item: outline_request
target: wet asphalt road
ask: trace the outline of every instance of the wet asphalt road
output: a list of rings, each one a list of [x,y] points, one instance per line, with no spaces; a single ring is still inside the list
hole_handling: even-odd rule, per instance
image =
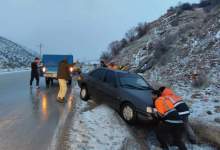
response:
[[[29,84],[30,72],[22,72],[18,73],[5,74],[0,75],[0,150],[47,150],[50,146],[52,141],[54,142],[55,135],[61,123],[59,122],[64,121],[69,112],[73,111],[73,98],[71,88],[68,92],[67,103],[61,104],[56,102],[56,97],[58,90],[58,86],[56,85],[52,88],[46,89],[44,84],[44,80],[42,77],[40,85],[42,87],[38,90],[34,88],[30,90]]]

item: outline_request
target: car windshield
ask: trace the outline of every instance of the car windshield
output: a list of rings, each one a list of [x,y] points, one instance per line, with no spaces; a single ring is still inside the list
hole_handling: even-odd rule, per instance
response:
[[[145,90],[150,88],[150,87],[145,80],[137,75],[129,74],[119,74],[119,79],[121,87],[134,89]]]

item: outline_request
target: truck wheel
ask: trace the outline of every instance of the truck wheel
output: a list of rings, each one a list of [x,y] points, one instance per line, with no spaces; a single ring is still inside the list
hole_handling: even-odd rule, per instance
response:
[[[50,83],[50,79],[49,78],[45,78],[46,89],[47,88],[49,88]]]
[[[72,80],[68,80],[68,85],[71,86],[72,84]]]
[[[120,113],[123,119],[129,124],[134,124],[137,120],[137,114],[133,105],[129,103],[126,103],[122,105],[120,111]]]
[[[88,91],[86,86],[82,86],[81,89],[80,94],[80,98],[84,101],[88,101],[89,100],[89,96]]]

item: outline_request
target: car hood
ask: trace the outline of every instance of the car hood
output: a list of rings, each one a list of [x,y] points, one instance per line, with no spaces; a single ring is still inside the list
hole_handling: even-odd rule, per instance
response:
[[[125,92],[121,92],[125,94],[123,94],[123,98],[125,98],[127,100],[131,101],[136,104],[138,105],[151,106],[152,108],[153,104],[152,95],[151,96],[152,90],[139,90],[133,89],[124,88],[120,89]]]

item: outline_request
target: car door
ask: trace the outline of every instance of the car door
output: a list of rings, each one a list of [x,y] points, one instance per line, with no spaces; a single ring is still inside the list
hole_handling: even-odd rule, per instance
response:
[[[101,97],[100,88],[103,85],[101,85],[104,79],[104,77],[106,70],[104,69],[98,69],[94,71],[89,74],[88,87],[89,94],[93,97],[93,98],[98,99]]]
[[[119,102],[118,98],[117,100],[118,95],[117,82],[116,73],[114,71],[108,70],[106,73],[104,78],[104,82],[102,88],[102,96],[104,100],[105,98],[105,101],[113,107],[116,108],[118,106]]]

